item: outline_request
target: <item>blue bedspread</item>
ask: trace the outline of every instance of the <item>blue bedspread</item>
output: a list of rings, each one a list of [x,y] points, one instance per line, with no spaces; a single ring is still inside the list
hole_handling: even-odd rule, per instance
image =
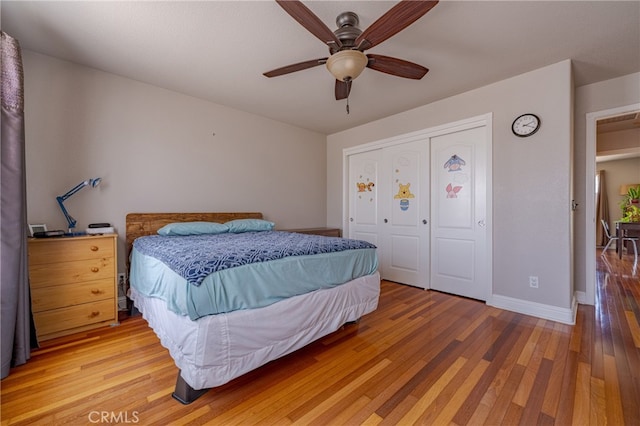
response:
[[[337,252],[354,249],[375,248],[373,244],[364,241],[278,231],[264,231],[233,234],[182,236],[163,236],[155,235],[138,238],[134,242],[134,247],[139,253],[156,258],[161,261],[191,284],[199,286],[206,277],[215,272],[244,265],[281,259],[292,256],[301,256]]]

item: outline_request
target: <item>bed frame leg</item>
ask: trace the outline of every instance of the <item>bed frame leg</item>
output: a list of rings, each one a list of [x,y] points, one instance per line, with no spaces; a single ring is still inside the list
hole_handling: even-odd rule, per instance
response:
[[[209,390],[207,389],[195,390],[188,384],[184,380],[181,376],[180,371],[178,371],[178,375],[174,392],[172,393],[172,397],[177,400],[182,404],[187,405],[193,402]]]

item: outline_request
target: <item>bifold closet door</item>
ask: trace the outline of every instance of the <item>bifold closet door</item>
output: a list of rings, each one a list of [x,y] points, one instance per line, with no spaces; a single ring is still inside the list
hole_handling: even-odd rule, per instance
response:
[[[380,225],[381,245],[384,254],[381,259],[382,273],[383,278],[393,281],[423,288],[428,288],[429,266],[429,159],[428,140],[418,140],[388,147],[383,150],[384,170],[380,193],[382,221]]]
[[[487,229],[487,141],[485,125],[430,138],[431,152],[431,267],[430,288],[485,301],[489,292],[488,274]]]
[[[380,150],[373,150],[349,156],[349,238],[367,241],[377,246],[380,258],[380,244],[378,224],[379,220],[379,204],[378,200],[380,160],[381,159]]]
[[[429,223],[427,214],[429,213],[429,149],[426,140],[398,144],[383,148],[349,155],[349,237],[369,241],[378,247],[379,268],[382,278],[393,281],[424,288],[428,286],[429,268]]]

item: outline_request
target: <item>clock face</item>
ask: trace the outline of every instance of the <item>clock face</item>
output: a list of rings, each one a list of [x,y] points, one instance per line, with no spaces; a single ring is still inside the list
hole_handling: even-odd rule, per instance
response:
[[[520,116],[515,119],[512,125],[512,131],[516,136],[525,137],[533,135],[540,127],[540,121],[539,117],[534,114],[528,113]]]

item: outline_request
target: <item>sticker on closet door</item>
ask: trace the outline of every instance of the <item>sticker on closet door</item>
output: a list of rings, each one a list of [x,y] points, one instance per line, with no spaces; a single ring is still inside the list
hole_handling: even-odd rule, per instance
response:
[[[447,193],[446,198],[450,199],[453,198],[458,198],[457,194],[461,191],[463,187],[461,186],[453,186],[450,182],[445,189],[446,193]]]
[[[460,157],[456,154],[454,154],[445,162],[444,167],[446,170],[447,168],[449,172],[458,172],[462,171],[462,166],[466,165],[466,162]]]
[[[400,210],[404,211],[408,210],[409,206],[409,198],[415,198],[415,195],[410,191],[410,187],[411,183],[404,184],[398,183],[399,186],[398,193],[394,195],[394,199],[400,199]]]

